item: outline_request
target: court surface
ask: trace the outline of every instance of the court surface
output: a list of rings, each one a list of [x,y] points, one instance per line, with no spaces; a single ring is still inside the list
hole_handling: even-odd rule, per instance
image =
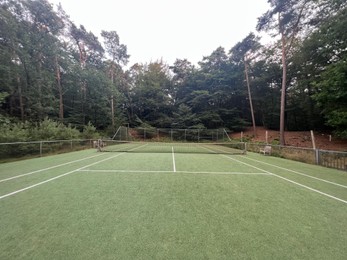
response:
[[[88,150],[10,163],[0,164],[0,259],[344,259],[347,254],[347,173],[335,170],[252,153],[240,155],[193,153],[177,153],[173,150],[164,153],[138,152],[99,152]]]

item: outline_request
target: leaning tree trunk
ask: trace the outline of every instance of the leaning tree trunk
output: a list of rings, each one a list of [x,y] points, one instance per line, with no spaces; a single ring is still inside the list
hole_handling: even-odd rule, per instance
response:
[[[252,121],[253,127],[253,132],[255,138],[256,136],[256,128],[254,112],[252,101],[252,97],[251,94],[249,78],[248,74],[248,70],[247,63],[245,58],[244,56],[244,60],[245,74],[247,86],[249,99],[251,112]]]

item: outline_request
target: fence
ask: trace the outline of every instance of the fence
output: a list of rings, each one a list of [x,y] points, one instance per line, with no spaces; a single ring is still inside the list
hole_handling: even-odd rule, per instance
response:
[[[24,142],[0,143],[0,160],[3,161],[14,158],[31,157],[37,157],[55,153],[61,153],[91,148],[93,144],[92,140],[56,140],[52,141],[44,141]]]
[[[266,146],[271,146],[271,155],[301,162],[320,165],[326,167],[338,169],[347,171],[347,152],[331,151],[309,148],[304,148],[288,146],[284,146],[264,144],[252,143],[247,143],[247,151],[258,152]]]
[[[329,151],[317,149],[274,145],[254,143],[246,143],[247,151],[259,153],[265,146],[271,146],[271,155],[301,162],[320,165],[325,167],[334,168],[347,171],[347,152]],[[55,141],[18,142],[10,143],[0,143],[0,161],[4,161],[15,158],[28,157],[36,157],[56,153],[60,153],[92,148],[95,146],[93,140],[59,140]],[[212,141],[230,141],[228,134],[224,129],[206,130],[178,129],[156,129],[152,130],[144,129],[138,129],[134,132],[130,133],[129,129],[123,128],[118,131],[117,136],[123,140],[133,140],[176,141],[195,141],[199,142]]]
[[[121,126],[118,129],[112,139],[114,140],[129,141],[152,141],[163,142],[168,141],[193,142],[216,141],[228,141],[230,140],[229,136],[230,132],[228,132],[224,129],[181,129],[149,128],[130,128]]]
[[[317,157],[316,155],[317,160],[317,164],[327,167],[332,168],[347,170],[347,152],[340,152],[321,150],[317,150]]]

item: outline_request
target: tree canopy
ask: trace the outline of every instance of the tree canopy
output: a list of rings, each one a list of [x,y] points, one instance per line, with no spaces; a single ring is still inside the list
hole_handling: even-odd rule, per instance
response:
[[[81,129],[90,124],[111,135],[119,125],[123,125],[168,128],[224,128],[237,131],[251,125],[283,130],[333,130],[339,137],[347,138],[347,40],[345,31],[347,27],[347,3],[341,0],[269,0],[270,9],[259,18],[256,30],[264,31],[273,36],[273,41],[262,47],[258,36],[253,31],[228,50],[217,46],[213,52],[194,65],[190,61],[177,59],[174,64],[167,64],[162,59],[145,64],[128,64],[130,55],[127,48],[116,31],[100,31],[101,39],[82,25],[75,25],[61,6],[54,7],[46,0],[0,0],[0,123],[10,120],[21,122],[41,122],[48,119]]]

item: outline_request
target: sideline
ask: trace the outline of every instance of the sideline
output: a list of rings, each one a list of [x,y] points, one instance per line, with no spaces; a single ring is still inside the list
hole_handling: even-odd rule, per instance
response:
[[[33,188],[38,186],[52,181],[57,179],[68,175],[82,170],[87,168],[88,167],[98,164],[103,162],[117,157],[126,153],[122,153],[99,161],[85,166],[69,172],[62,174],[52,178],[46,180],[35,184],[27,187],[10,193],[0,196],[0,200],[4,199],[4,198],[12,196],[16,194]]]
[[[5,179],[1,179],[0,182],[0,183],[15,179],[30,175],[36,173],[44,171],[49,170],[63,166],[78,162],[94,158],[99,156],[103,154],[100,154],[92,156],[77,160],[65,163],[58,165],[57,165],[50,167],[38,170],[23,174],[11,177]]]
[[[221,155],[226,158],[253,168],[258,170],[269,174],[276,177],[284,180],[291,183],[296,185],[314,192],[318,193],[322,195],[338,201],[347,204],[347,201],[331,195],[320,191],[310,187],[297,182],[291,180],[281,176],[265,170],[252,165],[241,161],[225,155]]]
[[[123,153],[117,154],[114,156],[109,157],[91,164],[85,166],[69,172],[65,173],[49,179],[41,182],[13,192],[0,196],[0,200],[4,199],[5,198],[16,194],[30,189],[35,187],[49,182],[57,179],[68,175],[85,169],[89,167],[100,163],[117,157],[122,155],[126,154],[125,152]],[[141,145],[143,146],[136,147],[132,149],[128,150],[130,151],[135,150],[140,148],[145,145]]]
[[[261,161],[254,159],[246,157],[243,158],[245,158],[252,161],[274,167],[294,173],[300,175],[317,180],[328,183],[334,185],[344,188],[347,188],[347,186],[337,183],[323,179],[316,177],[312,176],[299,172],[289,169],[272,164]]]

